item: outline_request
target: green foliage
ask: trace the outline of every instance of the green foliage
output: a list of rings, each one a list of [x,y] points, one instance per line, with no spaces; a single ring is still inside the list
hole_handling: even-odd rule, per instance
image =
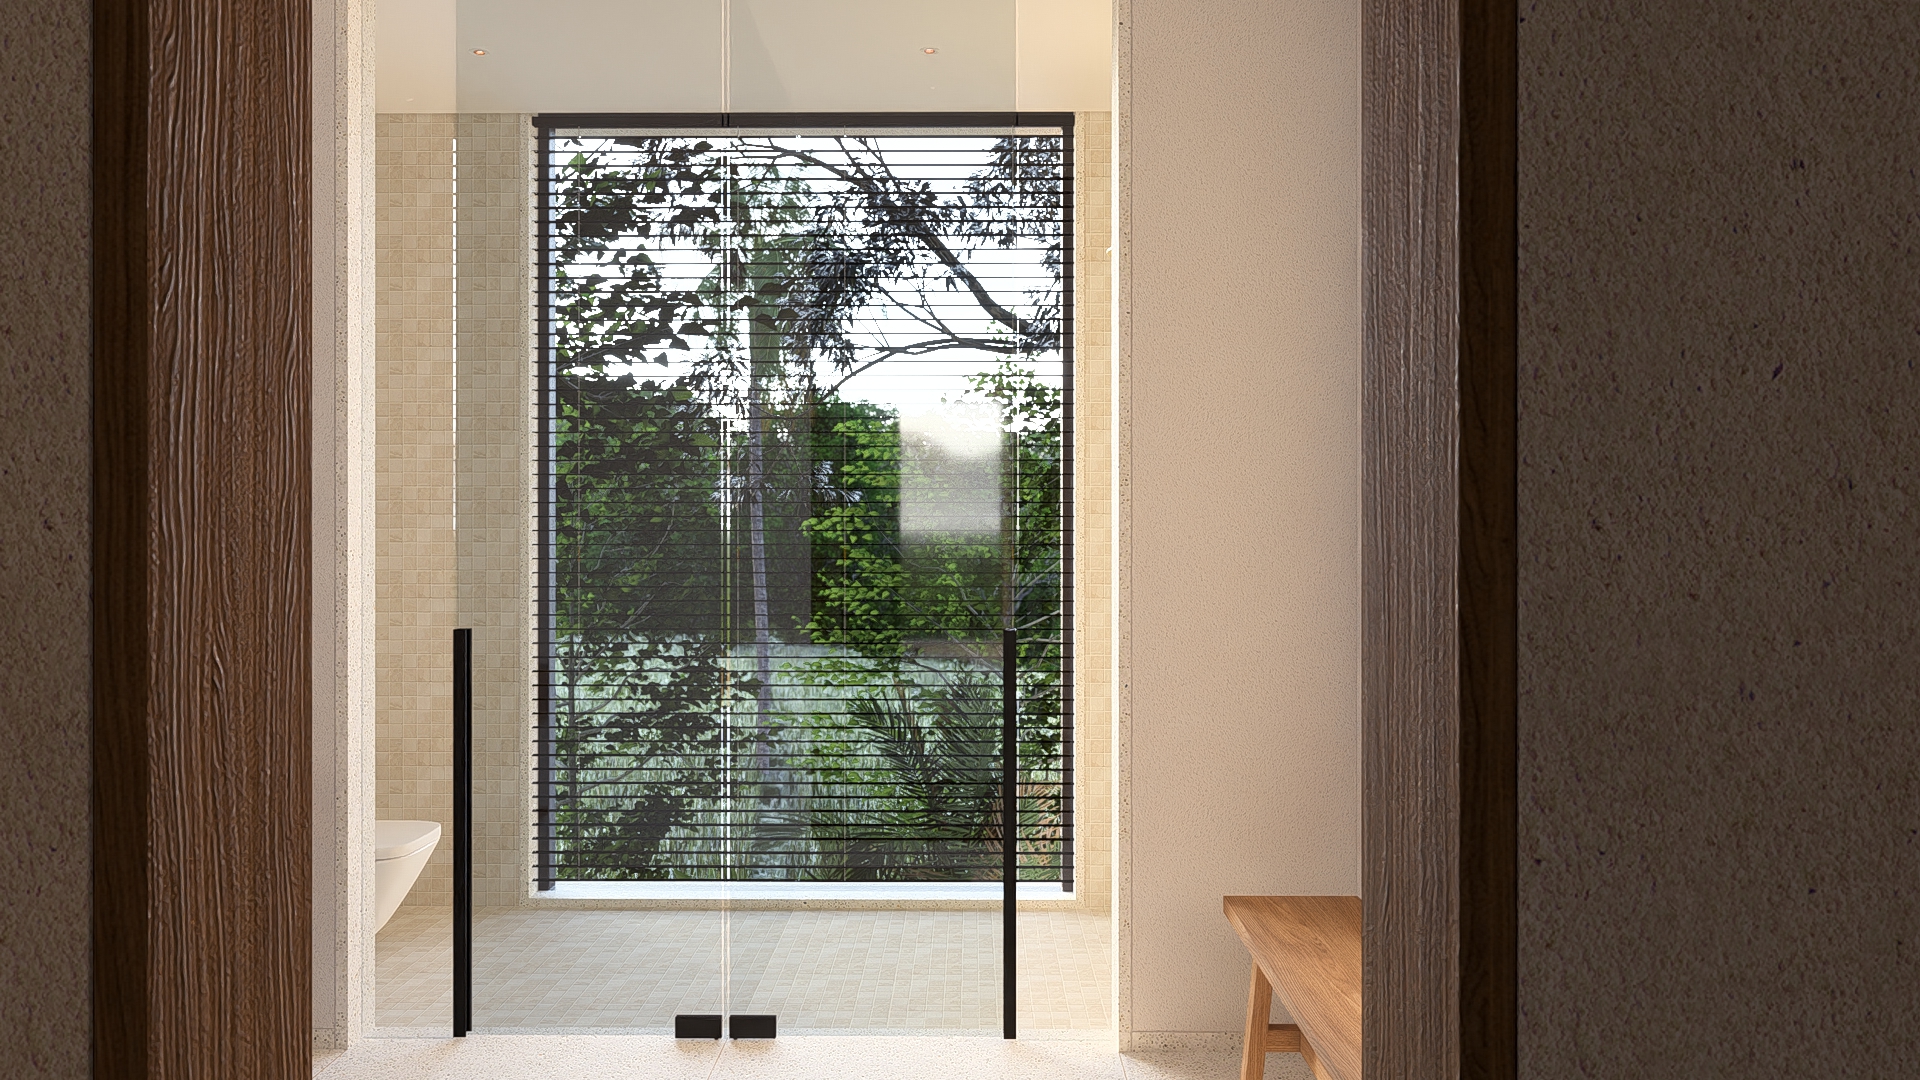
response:
[[[725,752],[718,720],[732,691],[723,635],[723,523],[713,494],[723,473],[721,440],[710,412],[683,386],[563,375],[559,380],[553,463],[555,494],[553,556],[562,581],[550,624],[556,649],[552,743],[555,827],[566,839],[560,863],[566,877],[624,876],[627,867],[654,867],[669,862],[661,843],[672,830],[691,824],[699,806],[721,794],[715,763]]]
[[[936,543],[931,552],[904,547],[898,531],[901,457],[898,420],[872,405],[836,402],[820,409],[816,450],[822,480],[814,515],[804,527],[815,543],[815,615],[808,628],[814,642],[845,646],[861,659],[822,659],[794,667],[797,678],[854,692],[851,708],[808,716],[812,770],[834,778],[836,801],[823,801],[812,826],[818,843],[828,848],[851,830],[865,839],[828,863],[888,876],[952,855],[960,837],[1000,836],[998,788],[990,799],[937,799],[930,784],[904,784],[900,777],[929,775],[929,764],[902,748],[951,745],[944,733],[990,725],[995,746],[988,766],[998,782],[999,630],[1018,629],[1023,827],[1034,873],[1057,872],[1063,809],[1061,579],[1062,413],[1060,392],[1011,362],[974,379],[977,395],[999,407],[1010,451],[1005,457],[1013,527],[1009,544]],[[843,768],[845,761],[880,761],[884,767]],[[967,790],[957,776],[949,789]]]
[[[860,695],[843,714],[818,717],[805,766],[829,794],[814,800],[808,811],[808,829],[819,852],[817,877],[840,880],[992,880],[998,877],[1000,820],[999,753],[1000,749],[999,680],[957,671],[931,687],[903,681]]]
[[[802,529],[812,543],[814,610],[807,629],[811,642],[852,646],[866,656],[894,658],[911,632],[909,613],[902,601],[907,575],[899,557],[898,531],[900,454],[898,420],[891,412],[875,405],[830,398],[816,405],[814,424],[814,459],[818,464],[813,513]]]

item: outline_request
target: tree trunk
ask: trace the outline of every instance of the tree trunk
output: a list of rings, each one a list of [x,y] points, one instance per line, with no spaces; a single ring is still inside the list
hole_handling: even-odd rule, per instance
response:
[[[770,840],[768,826],[781,815],[787,793],[784,776],[778,775],[773,746],[772,644],[766,506],[770,485],[767,465],[769,381],[778,377],[781,362],[779,337],[769,324],[775,314],[773,306],[759,302],[758,293],[765,280],[760,264],[769,253],[753,251],[746,281],[752,301],[748,307],[749,368],[747,454],[747,493],[749,561],[756,682],[756,724],[753,740],[754,778],[748,844],[764,852]]]
[[[765,394],[760,333],[755,330],[748,399],[747,488],[750,574],[757,687],[754,765],[763,777],[771,765],[770,735],[772,720],[772,682],[770,610],[764,503],[768,486],[765,465]]]

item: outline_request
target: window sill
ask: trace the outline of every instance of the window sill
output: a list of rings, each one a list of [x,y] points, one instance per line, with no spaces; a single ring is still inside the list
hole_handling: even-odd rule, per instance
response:
[[[729,882],[705,881],[594,882],[558,882],[551,889],[534,892],[533,901],[562,903],[656,901],[687,903],[746,903],[758,905],[830,906],[841,903],[883,903],[891,906],[964,904],[969,907],[998,905],[1003,897],[1001,882]],[[1030,902],[1071,903],[1076,894],[1063,890],[1058,882],[1020,882],[1017,897],[1023,905]]]

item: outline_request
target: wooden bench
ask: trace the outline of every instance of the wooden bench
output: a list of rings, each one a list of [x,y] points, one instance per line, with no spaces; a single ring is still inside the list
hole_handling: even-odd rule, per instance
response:
[[[1320,896],[1231,896],[1223,898],[1224,913],[1253,957],[1241,1080],[1262,1080],[1267,1052],[1300,1052],[1319,1080],[1361,1080],[1361,906],[1358,897]],[[1269,1024],[1271,1000],[1276,991],[1295,1024]]]

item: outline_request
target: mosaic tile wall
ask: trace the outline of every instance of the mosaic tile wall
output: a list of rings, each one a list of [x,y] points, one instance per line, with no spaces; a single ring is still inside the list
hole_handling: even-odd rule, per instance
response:
[[[457,121],[458,207],[457,363],[457,545],[460,625],[474,628],[475,904],[481,907],[508,906],[525,899],[530,878],[532,685],[533,310],[533,134],[528,116],[514,114],[462,114]]]
[[[451,634],[457,615],[454,516],[454,116],[445,114],[383,114],[376,121],[376,638],[376,777],[378,817],[434,820],[451,827]],[[408,904],[444,906],[450,904],[451,847],[443,842],[409,895]]]

